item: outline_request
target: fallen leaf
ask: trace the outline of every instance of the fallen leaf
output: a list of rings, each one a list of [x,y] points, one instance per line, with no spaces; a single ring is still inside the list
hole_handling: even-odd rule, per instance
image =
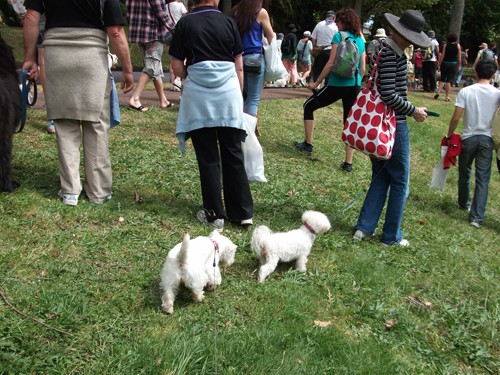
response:
[[[46,317],[49,319],[57,319],[58,317],[58,315],[56,314],[46,314]]]
[[[315,326],[323,328],[332,325],[332,322],[330,321],[324,321],[314,320],[314,324]]]
[[[132,192],[134,193],[134,199],[136,203],[143,203],[144,199],[141,197],[137,191]]]
[[[303,365],[303,362],[298,358],[296,358],[296,362],[300,365]]]
[[[227,321],[225,325],[228,327],[231,327],[232,325],[231,320],[230,320],[228,321]]]
[[[406,299],[408,302],[418,307],[422,308],[431,309],[432,307],[432,303],[423,298],[420,298],[411,296],[407,296]]]
[[[118,220],[118,222],[122,223],[126,220],[122,217],[120,217]]]
[[[387,330],[389,330],[393,328],[397,323],[397,319],[388,319],[384,324],[384,328]]]

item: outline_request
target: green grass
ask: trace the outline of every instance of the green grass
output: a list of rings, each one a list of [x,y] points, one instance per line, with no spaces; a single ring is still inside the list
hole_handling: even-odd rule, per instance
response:
[[[332,231],[316,239],[308,264],[308,272],[302,275],[286,264],[280,266],[262,286],[255,281],[258,261],[248,246],[251,232],[227,224],[224,233],[238,245],[235,264],[223,273],[223,285],[200,304],[194,304],[185,290],[179,295],[173,316],[166,316],[160,309],[159,274],[166,254],[188,231],[192,237],[209,234],[209,229],[197,222],[195,214],[202,204],[196,160],[190,142],[185,157],[179,156],[175,134],[176,111],[154,108],[145,114],[122,111],[122,124],[112,130],[110,142],[114,176],[114,196],[110,202],[98,207],[81,198],[78,207],[63,206],[56,197],[59,188],[56,139],[45,133],[44,111],[31,110],[26,130],[14,137],[14,176],[22,185],[16,194],[0,194],[0,289],[18,310],[72,334],[60,334],[23,317],[0,303],[0,374],[208,374],[217,371],[221,374],[491,374],[499,372],[499,287],[498,236],[500,232],[500,179],[498,173],[492,173],[486,221],[479,230],[468,225],[465,212],[456,209],[456,167],[451,168],[444,192],[428,190],[433,168],[439,158],[439,142],[446,131],[452,105],[432,100],[430,94],[412,95],[414,101],[442,114],[422,124],[409,120],[412,142],[411,190],[402,229],[411,243],[410,249],[386,248],[377,239],[355,243],[350,237],[363,200],[332,220]],[[291,141],[303,139],[302,100],[269,100],[261,102],[260,117],[268,183],[251,185],[255,206],[254,224],[268,224],[275,231],[299,227],[301,214],[306,209],[318,209],[331,216],[369,186],[370,178],[369,158],[356,153],[353,174],[344,174],[338,167],[344,155],[341,139],[341,108],[339,103],[316,112],[315,155],[310,159],[292,150]],[[407,296],[432,303],[429,309],[408,302]],[[398,320],[393,329],[383,329],[388,319]],[[324,328],[315,326],[314,320],[332,323]]]

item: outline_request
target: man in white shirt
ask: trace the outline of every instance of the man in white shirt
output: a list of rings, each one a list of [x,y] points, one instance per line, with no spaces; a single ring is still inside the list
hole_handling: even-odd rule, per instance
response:
[[[458,182],[458,204],[460,209],[469,211],[468,219],[472,226],[479,228],[483,222],[484,218],[488,194],[488,187],[490,178],[493,149],[492,131],[491,124],[494,114],[500,106],[500,91],[489,84],[495,72],[496,67],[493,61],[482,61],[478,62],[475,68],[477,83],[466,87],[460,90],[456,99],[454,112],[451,118],[447,135],[448,139],[452,136],[459,123],[460,119],[464,114],[462,134],[461,133],[462,149],[459,157],[458,166],[459,175]],[[475,165],[475,188],[472,203],[470,197],[470,182],[473,161]]]
[[[338,32],[338,28],[335,22],[335,11],[327,11],[325,20],[319,22],[315,27],[311,35],[313,46],[313,51],[312,53],[315,58],[312,71],[313,80],[317,80],[328,60],[330,55],[333,36]]]

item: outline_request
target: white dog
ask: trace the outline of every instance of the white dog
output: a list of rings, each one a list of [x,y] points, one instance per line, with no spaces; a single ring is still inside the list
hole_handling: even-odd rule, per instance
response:
[[[181,283],[191,290],[195,302],[201,302],[204,298],[204,288],[210,290],[221,284],[221,276],[219,267],[219,263],[224,266],[229,266],[234,262],[234,258],[237,246],[226,237],[215,230],[208,237],[200,236],[191,240],[189,234],[185,235],[183,241],[170,250],[161,272],[161,277],[160,286],[163,291],[162,298],[162,309],[168,314],[172,314],[174,301]]]
[[[326,215],[316,211],[305,211],[302,216],[303,225],[298,229],[287,232],[274,233],[267,227],[262,225],[257,227],[252,234],[251,243],[252,249],[256,252],[260,259],[260,266],[258,280],[261,284],[277,267],[278,262],[287,262],[296,261],[296,269],[301,272],[305,272],[307,260],[314,242],[316,236],[327,232],[331,227],[330,223]]]

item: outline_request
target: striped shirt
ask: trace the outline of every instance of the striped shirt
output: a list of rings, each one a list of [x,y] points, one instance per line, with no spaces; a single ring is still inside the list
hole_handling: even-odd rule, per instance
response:
[[[173,30],[175,27],[175,23],[168,15],[165,0],[126,0],[127,18],[129,25],[129,30],[128,39],[130,43],[144,43],[161,40],[169,29]]]
[[[391,39],[387,38],[384,42],[382,42],[380,48],[384,48],[380,54],[380,58],[377,70],[378,75],[377,82],[378,91],[384,103],[389,107],[394,109],[396,116],[396,122],[402,122],[406,121],[406,116],[412,116],[417,108],[408,101],[407,80],[407,60],[403,50]],[[374,59],[378,56],[375,54],[371,63],[373,66]]]

